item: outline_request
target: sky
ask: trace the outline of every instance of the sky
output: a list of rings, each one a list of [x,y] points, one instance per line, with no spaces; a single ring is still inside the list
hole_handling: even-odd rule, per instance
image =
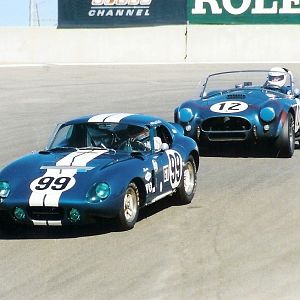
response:
[[[0,0],[0,27],[7,26],[13,26],[11,27],[20,26],[29,26],[29,8],[30,0]],[[37,3],[39,18],[40,22],[40,26],[57,26],[57,4],[58,0],[35,0]]]

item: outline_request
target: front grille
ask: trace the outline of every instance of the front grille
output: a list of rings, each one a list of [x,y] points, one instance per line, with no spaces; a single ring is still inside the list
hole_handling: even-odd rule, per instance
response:
[[[229,132],[234,131],[249,131],[251,128],[251,124],[246,119],[238,117],[225,116],[223,117],[216,117],[205,120],[202,124],[202,130],[206,132],[212,132],[216,131],[220,132],[225,131]]]
[[[62,220],[64,216],[64,212],[63,208],[59,207],[28,207],[27,210],[27,212],[29,216],[32,220],[42,220],[57,221]]]
[[[228,94],[226,97],[226,98],[231,100],[244,99],[246,98],[246,95],[242,94]]]
[[[212,132],[208,134],[208,140],[211,141],[243,141],[245,140],[247,136],[246,133],[240,132]]]

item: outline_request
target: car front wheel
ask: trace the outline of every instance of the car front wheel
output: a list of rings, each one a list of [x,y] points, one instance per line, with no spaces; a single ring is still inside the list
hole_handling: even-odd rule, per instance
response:
[[[295,146],[295,140],[294,119],[292,113],[288,113],[287,118],[284,124],[281,132],[279,136],[276,141],[276,146],[278,154],[279,157],[283,157],[288,158],[292,157],[294,152]]]
[[[133,228],[138,218],[139,210],[139,192],[137,187],[135,183],[131,182],[128,186],[125,193],[123,200],[123,204],[118,216],[118,220],[120,225],[123,230],[128,230]]]

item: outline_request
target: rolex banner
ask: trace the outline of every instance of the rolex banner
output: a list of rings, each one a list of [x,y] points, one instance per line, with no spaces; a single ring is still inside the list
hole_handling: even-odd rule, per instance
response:
[[[188,0],[187,6],[188,20],[190,24],[300,24],[300,0]]]
[[[187,13],[186,9],[187,5],[187,0],[58,0],[58,28],[84,28],[107,27],[147,26],[158,25],[185,24],[186,23]]]

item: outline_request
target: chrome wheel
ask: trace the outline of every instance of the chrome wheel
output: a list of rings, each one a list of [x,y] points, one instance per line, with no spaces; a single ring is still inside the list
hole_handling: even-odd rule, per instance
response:
[[[128,230],[133,228],[138,218],[139,210],[139,191],[137,185],[133,182],[131,182],[128,186],[125,193],[122,206],[118,215],[118,220],[120,225],[123,230]]]
[[[129,187],[126,192],[124,199],[124,215],[127,222],[132,222],[136,217],[138,205],[138,198],[134,189],[130,187]]]
[[[193,193],[195,182],[195,173],[194,168],[191,162],[189,160],[186,165],[186,167],[184,171],[184,188],[187,195],[191,195]]]

